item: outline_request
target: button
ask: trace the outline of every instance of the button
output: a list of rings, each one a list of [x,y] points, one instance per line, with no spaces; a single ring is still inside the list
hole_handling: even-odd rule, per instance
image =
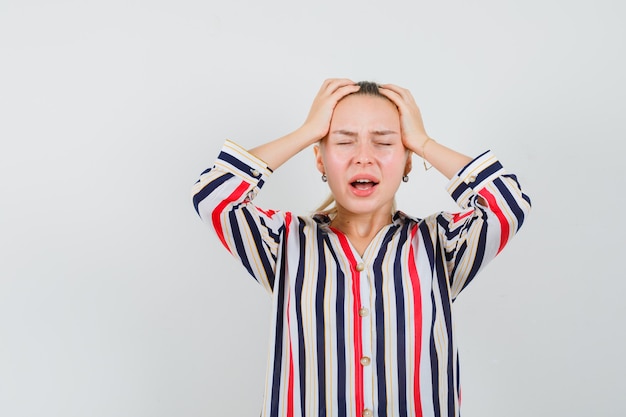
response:
[[[260,174],[261,173],[257,170],[256,169],[252,169],[251,171],[251,175],[254,177],[258,177]]]
[[[360,359],[360,363],[364,366],[366,366],[370,364],[371,362],[370,358],[366,356],[365,356]]]
[[[368,315],[369,314],[369,310],[367,308],[363,307],[359,309],[359,315],[362,317],[364,317]]]
[[[357,271],[361,272],[362,271],[365,269],[365,265],[362,263],[358,263],[356,266]]]
[[[362,413],[362,416],[365,417],[373,417],[373,413],[372,410],[366,409],[364,409]]]
[[[467,184],[475,182],[477,178],[477,176],[473,174],[474,175],[470,175],[466,180],[466,182]]]

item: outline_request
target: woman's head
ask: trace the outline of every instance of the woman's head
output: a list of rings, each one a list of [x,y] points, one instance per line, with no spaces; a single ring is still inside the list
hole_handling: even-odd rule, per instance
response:
[[[392,212],[394,197],[403,176],[411,170],[410,154],[403,145],[399,112],[395,104],[380,93],[377,84],[369,82],[360,82],[361,90],[345,97],[337,103],[331,120],[328,134],[315,149],[317,169],[327,176],[329,186],[337,206],[350,213],[359,214],[373,213],[383,209]]]

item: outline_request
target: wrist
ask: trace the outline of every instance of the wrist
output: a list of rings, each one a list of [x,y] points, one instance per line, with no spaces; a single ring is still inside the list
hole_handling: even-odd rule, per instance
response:
[[[427,145],[431,143],[436,141],[428,136],[422,144],[421,149],[421,157],[423,162],[424,168],[426,171],[433,167],[432,166],[432,165],[428,166],[427,162],[426,149]]]
[[[420,146],[420,152],[419,156],[423,159],[427,159],[427,149],[435,140],[429,137],[426,137],[422,142]]]
[[[306,146],[313,144],[322,140],[326,136],[327,132],[321,133],[320,134],[320,130],[315,128],[315,127],[304,124],[295,131],[294,133],[303,140],[306,144]]]
[[[434,140],[428,136],[424,135],[426,136],[421,136],[416,138],[412,140],[410,146],[407,147],[414,153],[420,157],[424,158],[425,147],[427,147],[429,142]]]

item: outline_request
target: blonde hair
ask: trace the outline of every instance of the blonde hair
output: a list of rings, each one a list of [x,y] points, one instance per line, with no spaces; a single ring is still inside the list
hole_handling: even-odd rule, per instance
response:
[[[335,205],[335,199],[333,194],[332,193],[327,196],[327,198],[315,209],[315,213],[322,213],[332,217],[337,214],[337,209]]]

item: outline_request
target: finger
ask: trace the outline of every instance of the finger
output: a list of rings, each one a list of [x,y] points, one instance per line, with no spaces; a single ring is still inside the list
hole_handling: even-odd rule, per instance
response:
[[[346,96],[356,92],[360,90],[360,86],[356,84],[350,84],[348,85],[343,85],[339,87],[332,93],[330,97],[334,102],[338,102],[339,101]]]
[[[342,87],[352,85],[356,85],[355,81],[345,78],[330,78],[332,79],[327,79],[323,86],[324,92],[330,95],[334,93],[338,89]]]
[[[381,89],[396,92],[400,97],[401,95],[402,99],[408,102],[414,102],[414,99],[411,93],[408,89],[403,88],[393,84],[383,84],[385,85],[381,85]]]
[[[381,87],[380,89],[379,87],[379,92],[393,102],[398,108],[403,107],[406,103],[404,99],[399,93],[394,90]]]
[[[383,84],[379,87],[382,88],[394,91],[399,94],[402,95],[403,93],[404,92],[409,90],[407,90],[394,84]]]

